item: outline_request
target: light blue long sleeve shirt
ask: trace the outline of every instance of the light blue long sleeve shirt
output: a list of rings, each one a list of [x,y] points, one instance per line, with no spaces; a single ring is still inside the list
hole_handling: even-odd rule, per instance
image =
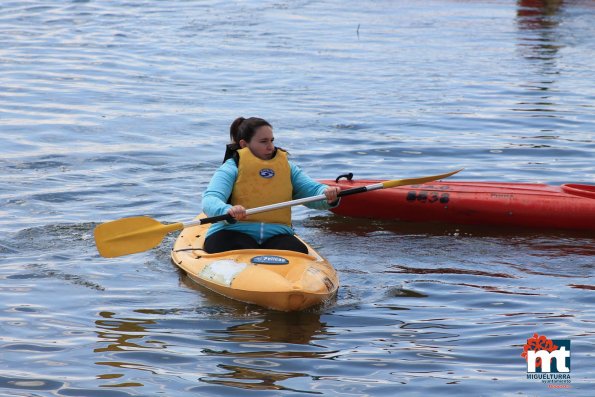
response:
[[[233,159],[229,159],[216,170],[206,190],[203,194],[203,211],[208,217],[226,214],[232,205],[227,203],[238,175],[238,167]],[[294,234],[294,230],[287,225],[270,223],[240,221],[233,224],[225,222],[219,222],[212,225],[207,232],[207,237],[221,230],[231,230],[248,234],[261,244],[269,238],[279,234]],[[324,194],[327,186],[311,179],[297,166],[290,161],[291,182],[293,187],[292,199],[304,198]],[[325,200],[304,204],[310,208],[324,210],[332,207]]]

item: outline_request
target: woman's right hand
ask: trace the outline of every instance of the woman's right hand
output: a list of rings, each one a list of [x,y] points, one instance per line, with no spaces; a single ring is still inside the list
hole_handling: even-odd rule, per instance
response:
[[[235,205],[230,208],[227,213],[237,220],[242,220],[246,218],[246,210],[243,206],[239,205]]]

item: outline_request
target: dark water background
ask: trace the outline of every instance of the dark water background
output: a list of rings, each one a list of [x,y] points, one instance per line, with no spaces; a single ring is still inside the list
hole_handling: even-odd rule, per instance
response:
[[[361,178],[397,178],[427,175],[467,167],[456,179],[546,183],[595,182],[595,3],[591,1],[173,1],[1,1],[0,5],[0,396],[80,396],[313,395],[336,396],[451,395],[591,395],[595,378],[595,236],[584,233],[409,225],[350,219],[304,209],[294,210],[296,231],[336,265],[342,282],[337,299],[325,307],[298,314],[285,314],[233,302],[193,286],[168,260],[175,235],[168,236],[156,250],[116,259],[99,258],[91,234],[98,223],[133,215],[148,215],[163,221],[188,221],[201,209],[201,194],[222,157],[229,123],[237,116],[259,115],[273,122],[277,140],[313,178],[329,178],[350,170]],[[535,333],[572,341],[571,390],[554,390],[527,378],[521,346]]]

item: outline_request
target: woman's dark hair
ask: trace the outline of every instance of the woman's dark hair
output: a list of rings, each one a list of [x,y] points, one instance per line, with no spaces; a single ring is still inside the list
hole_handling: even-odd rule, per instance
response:
[[[256,117],[252,117],[248,118],[239,117],[233,121],[230,127],[230,138],[233,143],[239,144],[240,140],[245,140],[246,142],[250,142],[255,133],[258,128],[263,126],[267,126],[272,128],[272,125],[264,119]]]

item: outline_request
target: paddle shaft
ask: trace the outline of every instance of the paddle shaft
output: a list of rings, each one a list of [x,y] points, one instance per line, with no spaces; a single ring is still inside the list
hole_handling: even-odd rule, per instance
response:
[[[103,223],[95,228],[94,235],[97,248],[100,254],[105,257],[115,257],[144,251],[158,245],[166,234],[173,231],[199,225],[224,221],[235,222],[234,218],[229,213],[217,216],[195,220],[184,224],[180,222],[172,224],[165,225],[149,217],[139,216]],[[448,177],[461,171],[457,170],[449,173],[418,178],[394,180],[353,188],[338,192],[337,196],[341,197],[381,189],[399,186],[420,184]],[[273,204],[246,210],[247,215],[253,214],[326,199],[326,195],[320,195]]]
[[[354,194],[362,193],[375,190],[400,186],[420,184],[433,181],[451,176],[461,171],[461,169],[447,173],[438,175],[416,178],[412,178],[396,180],[392,180],[344,190],[339,192],[336,196],[342,197]],[[325,200],[326,196],[323,194],[264,206],[245,210],[247,215],[249,215],[283,208],[316,201]],[[225,220],[233,222],[234,218],[228,214],[224,214],[217,216],[204,218],[183,224],[183,228],[195,226],[210,223],[214,223]]]
[[[250,215],[254,214],[283,208],[307,203],[324,200],[326,199],[326,195],[323,194],[314,196],[263,206],[246,210],[246,215]],[[183,228],[195,226],[203,224],[214,223],[221,221],[234,221],[234,218],[228,214],[224,214],[222,215],[204,218],[185,223],[183,224]],[[384,188],[383,182],[369,185],[345,190],[338,193],[337,196],[340,197],[376,190]]]

